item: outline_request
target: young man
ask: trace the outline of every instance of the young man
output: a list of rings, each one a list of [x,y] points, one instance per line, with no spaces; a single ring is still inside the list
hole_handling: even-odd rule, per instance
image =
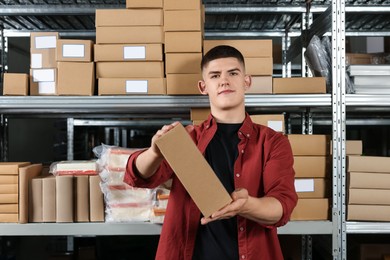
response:
[[[167,211],[161,233],[156,259],[178,260],[185,259],[257,259],[283,259],[277,236],[277,227],[286,224],[297,201],[297,197],[294,186],[293,158],[291,148],[287,138],[267,127],[253,123],[245,110],[245,91],[251,87],[251,77],[245,74],[244,58],[238,50],[229,46],[217,46],[209,51],[203,58],[201,64],[203,80],[199,81],[198,87],[201,93],[209,96],[211,112],[208,119],[199,126],[188,126],[187,131],[207,160],[224,186],[231,195],[233,202],[213,214],[208,218],[203,217],[185,189],[164,159],[154,141],[174,127],[175,123],[163,126],[153,137],[150,148],[136,153],[129,158],[125,181],[131,185],[141,187],[155,187],[172,177],[173,181]]]

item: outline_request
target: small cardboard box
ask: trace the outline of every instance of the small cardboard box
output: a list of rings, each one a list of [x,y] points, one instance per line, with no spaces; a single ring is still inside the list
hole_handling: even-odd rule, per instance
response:
[[[56,180],[55,176],[51,175],[46,177],[42,179],[42,194],[43,198],[42,211],[42,221],[45,222],[56,222]]]
[[[328,220],[330,216],[330,206],[329,199],[325,198],[313,199],[308,199],[302,198],[304,199],[298,199],[298,200],[297,204],[292,213],[291,216],[290,220]]]
[[[98,95],[130,95],[134,94],[161,95],[166,95],[166,80],[163,78],[98,78]]]
[[[200,95],[200,93],[198,87],[198,81],[202,78],[202,74],[167,74],[167,94],[170,95]]]
[[[348,191],[348,204],[353,205],[351,204],[373,205],[389,205],[390,207],[390,189],[368,189],[360,188],[356,189],[351,187]]]
[[[29,92],[31,96],[40,95],[57,95],[57,68],[47,68],[43,69],[30,69],[30,90]]]
[[[273,93],[276,94],[326,94],[326,83],[325,78],[321,77],[295,77],[293,78],[273,78]]]
[[[328,198],[330,194],[330,188],[329,184],[327,180],[322,178],[303,178],[297,179],[296,177],[295,182],[295,188],[299,199],[300,198]]]
[[[331,162],[330,157],[326,156],[294,156],[294,169],[296,178],[327,178],[330,174],[331,167]]]
[[[166,55],[165,66],[167,75],[168,74],[201,74],[201,70],[200,65],[202,57],[202,53],[167,53]],[[199,80],[201,79],[200,77]]]
[[[3,95],[28,96],[29,76],[28,74],[20,73],[4,73],[3,91]]]
[[[163,20],[163,9],[96,9],[96,13],[95,24],[96,27],[103,27],[110,26],[108,27],[119,26],[162,26],[164,21]]]
[[[33,164],[24,166],[19,169],[19,223],[25,223],[29,222],[29,213],[32,207],[31,202],[31,180],[38,176],[42,173],[42,164]]]
[[[164,10],[194,10],[201,9],[202,3],[202,1],[200,0],[164,0]]]
[[[252,115],[250,116],[252,121],[255,123],[270,127],[272,129],[278,132],[285,132],[285,126],[284,115],[282,114],[266,114],[262,115]]]
[[[127,27],[96,27],[96,44],[136,44],[159,43],[164,43],[164,34],[162,26],[131,26]]]
[[[79,95],[92,96],[94,93],[95,81],[94,66],[94,62],[58,62],[58,74],[57,93],[60,95]]]
[[[56,176],[56,223],[69,222],[74,222],[74,207],[73,184],[73,176]]]
[[[384,173],[359,172],[348,172],[348,180],[347,178],[348,184],[348,188],[367,189],[389,189],[390,191],[390,174]]]
[[[272,76],[252,76],[252,84],[250,88],[246,91],[246,94],[272,94],[273,90],[272,85],[273,79],[272,81]]]
[[[293,134],[287,135],[289,140],[294,156],[303,155],[322,156],[329,155],[330,151],[330,136],[326,135],[313,135]]]
[[[31,180],[30,193],[29,200],[30,198],[29,205],[29,212],[28,214],[29,218],[29,222],[35,223],[39,223],[43,221],[42,214],[42,205],[43,201],[42,192],[42,179],[41,177],[37,177],[32,179]]]
[[[30,68],[54,68],[57,66],[56,61],[56,53],[57,49],[55,48],[50,48],[48,49],[43,49],[31,50],[30,61]]]
[[[230,203],[232,200],[230,196],[211,168],[190,137],[184,127],[180,124],[179,124],[155,142],[181,182],[186,189],[197,206],[205,217],[209,217],[213,213]]]
[[[361,140],[346,140],[345,145],[346,155],[362,155],[363,153],[363,144]],[[334,153],[333,152],[332,145],[332,141],[331,143],[330,150],[331,148],[330,154]]]
[[[347,208],[347,220],[366,221],[390,221],[390,205],[348,205]]]
[[[180,32],[165,32],[165,53],[192,53],[190,52],[200,53],[202,52],[203,34],[201,31],[192,31],[194,32],[186,31]]]
[[[75,222],[89,222],[89,178],[88,174],[83,176],[74,176],[75,206],[74,204],[75,216]]]
[[[372,54],[364,53],[346,53],[346,63],[349,65],[358,65],[367,64],[371,64],[372,62],[373,55]]]
[[[93,175],[89,176],[89,205],[90,221],[93,222],[103,222],[104,220],[104,203],[103,194],[100,188],[100,176],[98,175]]]
[[[126,0],[126,8],[130,9],[133,8],[157,8],[162,9],[163,7],[163,0]]]
[[[99,78],[160,78],[164,77],[164,63],[157,61],[140,61],[138,62],[100,62],[96,63],[96,77]]]
[[[348,156],[347,159],[347,171],[350,172],[363,172],[384,173],[389,173],[390,171],[390,157],[368,156]]]
[[[246,73],[253,76],[272,76],[273,72],[273,61],[272,57],[247,57],[249,58],[245,58],[245,63]]]
[[[221,45],[228,45],[233,47],[237,49],[241,52],[245,59],[251,57],[272,57],[273,50],[272,40],[269,39],[265,40],[253,40],[249,39],[241,40],[231,40],[222,39],[220,40],[204,40],[204,53],[207,53],[211,49],[216,46]]]
[[[203,12],[200,8],[195,10],[164,10],[164,31],[168,32],[171,31],[203,31],[204,23]]]
[[[31,32],[30,35],[30,48],[32,52],[37,51],[35,50],[50,49],[55,49],[56,47],[56,42],[59,37],[59,33],[57,32]]]
[[[92,58],[93,42],[89,40],[75,40],[65,39],[57,40],[57,50],[56,59],[57,61],[80,62],[91,62]]]
[[[94,62],[107,61],[163,61],[163,48],[162,44],[103,44],[105,45],[96,44],[94,50]]]

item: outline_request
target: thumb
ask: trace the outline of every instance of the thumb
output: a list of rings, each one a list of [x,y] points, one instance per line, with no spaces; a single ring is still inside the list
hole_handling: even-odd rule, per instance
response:
[[[248,197],[248,193],[247,189],[243,188],[239,188],[235,190],[232,194],[232,198],[233,200],[237,200],[242,198],[246,198]]]

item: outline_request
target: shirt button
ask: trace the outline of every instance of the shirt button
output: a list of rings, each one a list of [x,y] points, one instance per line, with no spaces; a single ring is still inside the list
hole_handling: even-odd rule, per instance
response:
[[[242,227],[241,226],[239,230],[241,231],[244,231],[244,228]]]
[[[245,259],[247,257],[245,255],[241,255],[241,259]]]
[[[236,173],[236,177],[240,177],[240,174],[238,173]]]
[[[247,134],[248,139],[250,136],[250,134]]]
[[[241,150],[242,155],[244,152],[244,150]]]

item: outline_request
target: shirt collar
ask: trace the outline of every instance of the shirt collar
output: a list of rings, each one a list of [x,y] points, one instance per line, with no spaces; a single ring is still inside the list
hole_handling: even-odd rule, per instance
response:
[[[253,123],[248,113],[246,112],[245,118],[242,125],[239,130],[239,134],[240,132],[244,137],[249,138],[251,137],[253,130]],[[216,127],[216,122],[214,118],[210,113],[205,123],[205,128],[208,129]]]

